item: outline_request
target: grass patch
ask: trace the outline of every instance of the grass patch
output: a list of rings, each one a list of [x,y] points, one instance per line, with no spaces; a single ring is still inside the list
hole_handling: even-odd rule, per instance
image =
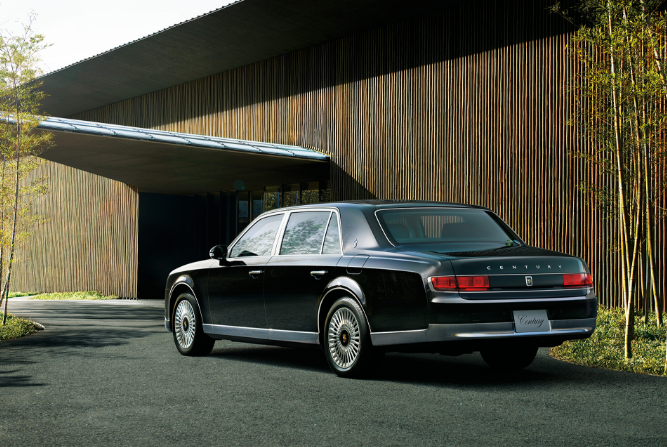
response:
[[[35,295],[38,293],[36,292],[9,292],[9,298],[21,297]]]
[[[118,299],[118,296],[114,295],[106,296],[96,291],[87,291],[83,292],[60,292],[48,293],[40,294],[30,298],[36,300],[105,300]]]
[[[0,340],[8,340],[15,339],[39,331],[33,322],[16,317],[8,313],[6,323],[4,326],[0,324],[0,336]],[[4,314],[0,311],[0,323],[1,323]]]
[[[635,315],[635,337],[632,342],[633,358],[626,360],[624,356],[624,339],[625,317],[623,309],[611,309],[599,308],[598,313],[596,330],[589,339],[568,341],[557,347],[551,349],[550,353],[553,357],[586,366],[612,369],[622,371],[659,375],[663,375],[665,371],[665,356],[667,329],[664,324],[660,329],[656,325],[654,313],[650,313],[648,321],[645,325],[642,315]]]

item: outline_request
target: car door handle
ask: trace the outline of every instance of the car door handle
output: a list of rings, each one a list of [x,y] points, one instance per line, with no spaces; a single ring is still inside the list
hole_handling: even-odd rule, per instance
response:
[[[311,271],[310,274],[312,276],[316,279],[321,279],[319,278],[327,274],[328,272],[324,270],[320,270],[322,271]]]
[[[252,270],[254,271],[249,271],[249,275],[252,277],[262,274],[264,272],[261,270]]]

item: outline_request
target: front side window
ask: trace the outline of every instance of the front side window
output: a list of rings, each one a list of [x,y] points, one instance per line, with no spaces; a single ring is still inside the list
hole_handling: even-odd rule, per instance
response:
[[[382,210],[377,213],[378,219],[387,236],[395,244],[466,242],[497,242],[503,244],[516,237],[500,225],[489,213],[480,209],[458,208],[421,208],[419,209],[406,209]]]
[[[327,225],[331,212],[326,211],[302,212],[291,213],[285,231],[280,252],[281,255],[297,255],[320,254],[324,238]]]
[[[283,214],[277,214],[258,220],[242,237],[234,246],[230,253],[230,257],[235,258],[249,256],[270,256],[273,245],[280,225],[283,218]]]

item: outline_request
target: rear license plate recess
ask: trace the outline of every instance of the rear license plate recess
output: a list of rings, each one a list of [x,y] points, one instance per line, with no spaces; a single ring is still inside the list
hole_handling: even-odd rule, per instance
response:
[[[518,310],[513,312],[514,323],[515,333],[541,332],[550,332],[550,322],[548,318],[546,310]]]

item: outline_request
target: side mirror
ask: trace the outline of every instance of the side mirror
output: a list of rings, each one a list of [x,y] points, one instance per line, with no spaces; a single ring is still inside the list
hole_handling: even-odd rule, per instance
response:
[[[227,254],[227,246],[221,245],[216,245],[210,249],[209,254],[210,258],[222,261],[226,260]]]

